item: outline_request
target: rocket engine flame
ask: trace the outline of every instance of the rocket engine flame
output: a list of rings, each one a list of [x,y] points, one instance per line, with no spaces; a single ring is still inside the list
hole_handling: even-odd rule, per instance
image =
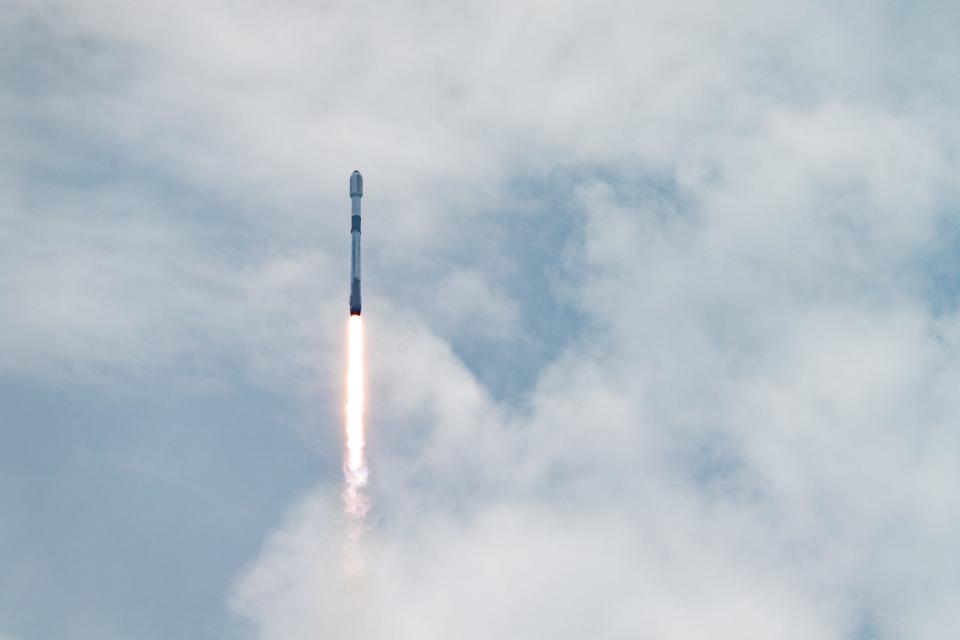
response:
[[[351,315],[349,319],[347,354],[347,389],[344,460],[343,464],[345,484],[343,495],[348,530],[347,570],[356,573],[359,569],[359,557],[358,548],[364,528],[364,521],[369,508],[369,500],[366,494],[368,471],[365,454],[364,409],[364,340],[362,319],[360,315]]]

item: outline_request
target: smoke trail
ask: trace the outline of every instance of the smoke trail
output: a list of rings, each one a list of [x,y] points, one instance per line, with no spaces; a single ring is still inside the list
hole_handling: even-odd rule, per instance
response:
[[[363,416],[364,391],[363,340],[363,325],[360,315],[351,315],[349,321],[347,363],[347,392],[344,460],[343,464],[345,484],[343,495],[347,525],[346,569],[348,573],[359,573],[362,569],[359,548],[365,525],[365,517],[369,509],[369,499],[366,494],[368,471],[365,456],[365,438]]]

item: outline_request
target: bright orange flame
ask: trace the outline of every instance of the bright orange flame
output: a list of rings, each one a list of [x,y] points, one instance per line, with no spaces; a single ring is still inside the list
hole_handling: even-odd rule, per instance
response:
[[[363,326],[361,316],[350,315],[348,331],[347,373],[347,391],[344,466],[345,486],[343,495],[346,513],[348,517],[348,532],[347,569],[352,572],[359,571],[359,554],[358,547],[363,528],[363,520],[369,508],[369,501],[365,493],[368,477],[368,471],[365,456],[364,407],[364,351]]]

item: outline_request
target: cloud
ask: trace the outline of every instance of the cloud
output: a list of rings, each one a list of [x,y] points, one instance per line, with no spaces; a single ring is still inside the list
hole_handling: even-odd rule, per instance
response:
[[[692,3],[347,3],[320,5],[69,3],[21,7],[6,27],[52,76],[13,85],[1,107],[18,124],[10,143],[26,159],[2,181],[5,297],[0,331],[5,373],[49,381],[92,379],[97,390],[124,388],[130,380],[173,377],[232,385],[236,371],[262,388],[303,388],[306,403],[337,396],[346,287],[346,177],[355,166],[365,171],[372,485],[375,510],[367,540],[368,574],[352,581],[341,574],[342,531],[335,487],[323,485],[292,509],[238,582],[230,606],[263,637],[553,637],[938,638],[955,618],[957,497],[957,318],[930,296],[935,262],[949,259],[956,192],[955,47],[943,6],[805,3],[789,9],[748,1],[713,7]],[[500,349],[534,361],[530,386],[506,398],[483,380],[515,365]],[[579,318],[550,337],[547,355],[530,347],[531,327],[562,325],[548,316],[560,307]],[[531,298],[531,273],[550,284]]]
[[[440,326],[446,325],[446,331],[453,335],[494,339],[508,339],[516,334],[518,329],[519,306],[516,300],[510,300],[500,293],[491,288],[484,275],[475,271],[456,271],[444,277],[437,288],[434,309],[429,316]]]
[[[732,518],[712,518],[709,527],[697,528],[698,518],[681,503],[653,505],[643,526],[617,512],[585,512],[500,505],[455,523],[427,517],[414,530],[380,539],[374,534],[370,546],[377,569],[353,582],[339,576],[342,559],[332,552],[325,563],[316,558],[317,550],[334,548],[339,537],[327,527],[337,520],[334,502],[324,513],[298,519],[270,541],[260,563],[242,583],[234,604],[248,613],[256,611],[261,637],[343,637],[356,633],[363,637],[444,637],[451,634],[480,638],[495,633],[505,638],[543,637],[572,638],[588,633],[604,638],[648,634],[658,637],[697,637],[705,633],[737,634],[746,637],[836,637],[837,611],[826,598],[819,597],[799,579],[769,571],[769,550]]]

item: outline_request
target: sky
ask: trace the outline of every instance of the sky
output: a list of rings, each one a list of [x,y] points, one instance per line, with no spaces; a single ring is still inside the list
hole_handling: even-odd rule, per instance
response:
[[[0,7],[0,634],[2,640],[503,638],[931,640],[951,637],[960,624],[960,286],[960,87],[959,4],[946,2],[560,1],[415,2],[10,0]],[[362,543],[363,572],[344,574],[341,461],[349,256],[349,174],[364,172],[363,264],[371,511]]]

